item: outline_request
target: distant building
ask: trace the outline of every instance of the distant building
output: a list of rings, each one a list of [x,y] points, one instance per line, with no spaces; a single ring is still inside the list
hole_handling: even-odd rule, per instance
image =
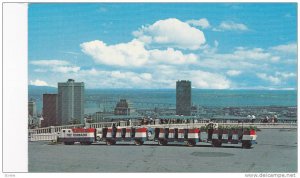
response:
[[[30,100],[28,103],[28,115],[32,117],[37,117],[36,104],[34,100]]]
[[[37,113],[36,104],[35,100],[31,99],[32,100],[28,101],[28,128],[32,129],[35,128],[39,127],[39,119]]]
[[[115,108],[114,113],[116,115],[130,115],[130,110],[128,102],[127,103],[126,99],[121,99],[117,104]]]
[[[191,83],[190,81],[182,80],[176,82],[176,115],[180,115],[189,116],[191,115]]]
[[[69,124],[84,123],[84,82],[76,82],[72,79],[70,79],[66,82],[64,82],[58,83],[58,124],[61,125]]]
[[[94,113],[91,117],[91,119],[95,122],[100,122],[104,121],[104,118],[109,116],[113,116],[115,114],[113,112],[109,113],[111,112],[98,112]]]
[[[42,127],[54,126],[58,125],[58,118],[57,120],[58,114],[58,95],[56,94],[43,94],[43,119],[42,124],[41,122]]]

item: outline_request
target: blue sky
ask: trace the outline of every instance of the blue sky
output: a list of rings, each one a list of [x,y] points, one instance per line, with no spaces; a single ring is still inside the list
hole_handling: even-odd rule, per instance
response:
[[[291,3],[171,3],[107,3],[69,4],[30,4],[28,12],[29,78],[29,84],[43,86],[56,86],[58,82],[63,82],[69,78],[85,82],[86,88],[175,88],[176,80],[191,80],[193,88],[214,89],[295,89],[297,85],[297,3]]]

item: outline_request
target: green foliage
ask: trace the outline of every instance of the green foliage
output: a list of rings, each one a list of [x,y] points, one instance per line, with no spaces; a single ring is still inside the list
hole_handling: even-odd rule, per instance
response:
[[[200,129],[200,131],[205,130],[207,130],[207,127],[205,126],[201,126]]]

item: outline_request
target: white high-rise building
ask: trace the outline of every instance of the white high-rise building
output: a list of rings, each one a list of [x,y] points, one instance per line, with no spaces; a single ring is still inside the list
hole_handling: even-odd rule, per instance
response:
[[[30,115],[32,117],[37,117],[36,102],[35,101],[31,99],[32,100],[28,101],[28,115]]]
[[[58,122],[60,125],[71,124],[81,122],[79,123],[84,123],[84,82],[76,82],[72,79],[70,79],[66,82],[62,82],[58,83]]]

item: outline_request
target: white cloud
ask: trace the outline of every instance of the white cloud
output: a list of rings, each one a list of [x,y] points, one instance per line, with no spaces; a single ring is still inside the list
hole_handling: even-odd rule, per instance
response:
[[[49,86],[47,83],[47,82],[37,79],[34,81],[30,80],[30,85],[41,86]]]
[[[44,67],[42,68],[38,68],[33,70],[36,72],[40,72],[38,73],[50,71],[52,72],[65,73],[72,73],[77,72],[81,69],[79,68],[81,67],[73,66],[67,61],[61,60],[38,60],[30,62],[30,63],[37,66]]]
[[[175,88],[176,86],[176,81],[179,80],[190,80],[192,83],[192,87],[196,88],[209,89],[223,89],[230,88],[231,84],[230,80],[229,80],[224,76],[217,73],[210,72],[201,70],[200,69],[196,70],[192,70],[188,68],[184,68],[172,66],[164,65],[158,65],[160,66],[155,66],[156,70],[154,70],[152,74],[153,82],[152,80],[153,85],[164,88]]]
[[[214,46],[217,47],[219,46],[219,43],[216,39],[214,42]]]
[[[99,10],[101,12],[107,12],[107,8],[103,7],[100,7]]]
[[[34,69],[35,72],[38,72],[43,73],[48,71],[46,69],[42,69],[38,68],[39,69]]]
[[[197,26],[202,28],[203,29],[210,28],[210,26],[209,22],[206,18],[202,18],[198,20],[194,20],[194,19],[186,21],[186,23],[187,23],[193,26]]]
[[[29,62],[34,65],[41,66],[58,66],[69,65],[69,62],[68,61],[60,60],[37,60]]]
[[[80,70],[80,72],[82,75],[93,76],[102,75],[102,71],[99,71],[94,68],[86,70]]]
[[[188,76],[192,82],[192,84],[195,88],[212,89],[226,89],[230,88],[231,84],[231,82],[223,76],[219,74],[208,72],[197,70],[196,71],[192,71],[188,72]]]
[[[270,82],[274,84],[278,84],[281,83],[281,79],[278,77],[273,76],[265,74],[266,73],[258,73],[257,76],[258,77],[262,79]]]
[[[150,50],[150,64],[151,62],[160,63],[179,64],[182,64],[187,63],[185,64],[191,63],[195,63],[197,60],[197,56],[194,54],[188,54],[186,55],[182,53],[182,52],[178,50],[174,50],[173,48],[168,48],[165,50],[160,50],[154,49],[156,50]]]
[[[149,73],[143,73],[139,76],[143,79],[146,80],[151,80],[152,79],[152,75]]]
[[[239,48],[238,50],[234,51],[233,55],[232,56],[236,59],[248,59],[257,60],[266,59],[270,59],[271,55],[270,53],[266,52],[261,48],[245,49],[243,49]]]
[[[281,45],[275,46],[270,48],[273,49],[273,50],[285,53],[297,54],[297,44],[295,43],[292,43],[288,44]]]
[[[95,40],[97,41],[86,42],[81,44],[82,51],[93,58],[96,63],[108,65],[127,67],[144,67],[145,65],[162,63],[175,64],[187,64],[195,62],[197,60],[197,56],[191,53],[187,54],[183,54],[180,50],[176,50],[172,48],[168,48],[165,50],[154,49],[152,50],[146,50],[143,43],[137,40],[133,40],[128,43],[122,43],[114,45],[106,45],[103,41]]]
[[[89,81],[89,87],[98,88],[153,88],[152,78],[152,74],[148,73],[139,73],[128,71],[120,71],[116,70],[112,71],[101,71],[94,69],[89,70],[91,71],[84,71],[84,73],[79,72],[79,76],[85,77],[84,78],[84,80]],[[92,73],[97,73],[97,75],[85,75]],[[93,82],[95,81],[99,81],[100,79],[101,83],[97,82]]]
[[[53,70],[51,71],[55,72],[66,73],[71,73],[69,72],[73,73],[72,72],[74,73],[79,71],[80,69],[80,67],[72,66],[59,66],[51,69]]]
[[[122,66],[140,66],[144,65],[147,61],[149,56],[148,51],[144,48],[144,44],[141,42],[137,40],[132,40],[131,42],[127,43],[122,43],[114,45],[108,45],[101,41],[97,40],[89,42],[86,42],[81,44],[82,51],[86,54],[92,57],[96,63],[109,65]]]
[[[257,76],[262,79],[270,82],[274,84],[279,84],[284,81],[288,79],[289,78],[295,78],[296,76],[296,74],[291,72],[275,72],[275,75],[271,76],[273,75],[268,75],[264,73],[258,73]]]
[[[202,31],[190,26],[190,25],[175,18],[171,18],[157,21],[153,24],[148,26],[143,26],[137,31],[133,32],[133,35],[141,41],[149,45],[157,45],[171,47],[175,48],[195,50],[200,48],[201,45],[205,43],[205,37]]]
[[[246,70],[256,68],[259,66],[262,67],[270,62],[274,62],[278,61],[281,57],[275,56],[272,53],[268,52],[261,48],[253,48],[249,49],[244,47],[237,47],[236,50],[231,53],[215,53],[216,50],[212,50],[209,52],[204,52],[199,58],[202,60],[198,60],[197,64],[200,66],[205,67],[216,69],[220,69],[241,70],[241,69]]]
[[[280,57],[278,56],[273,56],[269,59],[273,62],[278,62],[280,59]]]
[[[285,79],[290,78],[296,77],[296,74],[291,72],[276,72],[275,75],[281,77]]]
[[[249,30],[247,26],[244,24],[240,23],[236,23],[232,21],[223,21],[218,27],[213,29],[215,31],[227,31],[225,30],[232,31],[245,31]]]
[[[241,74],[243,72],[236,70],[230,70],[226,72],[227,75],[232,76],[237,76]]]

